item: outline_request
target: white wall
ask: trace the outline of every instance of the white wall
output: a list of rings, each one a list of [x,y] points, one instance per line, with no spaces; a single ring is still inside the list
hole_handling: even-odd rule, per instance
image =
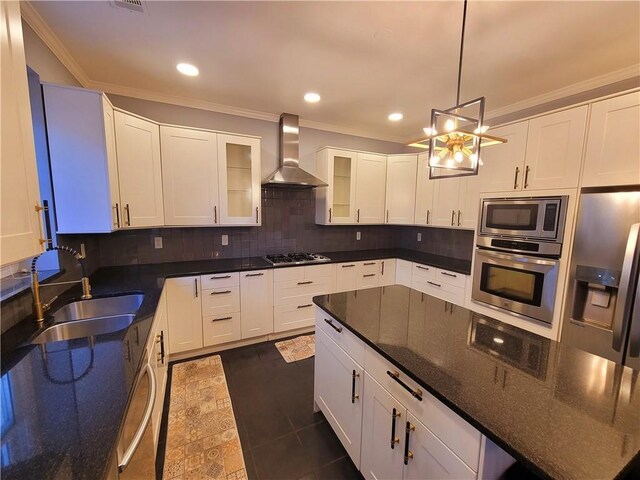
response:
[[[41,81],[74,86],[81,86],[75,78],[37,35],[24,20],[22,24],[25,48],[26,63],[30,67],[39,75]]]

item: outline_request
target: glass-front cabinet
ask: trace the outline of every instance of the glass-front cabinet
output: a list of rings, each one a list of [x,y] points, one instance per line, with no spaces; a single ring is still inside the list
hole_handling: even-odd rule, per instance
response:
[[[353,155],[345,154],[333,154],[333,181],[332,188],[333,192],[330,210],[330,223],[349,223],[353,222],[355,203],[355,173],[356,161]]]
[[[220,211],[220,223],[224,225],[261,225],[260,190],[260,140],[256,138],[223,134],[218,134],[218,152]]]

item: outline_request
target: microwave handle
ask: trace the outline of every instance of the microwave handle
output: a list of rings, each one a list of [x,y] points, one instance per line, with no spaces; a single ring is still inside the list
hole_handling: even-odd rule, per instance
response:
[[[141,442],[151,419],[156,396],[156,379],[154,370],[148,362],[145,366],[146,371],[149,376],[150,384],[150,392],[148,402],[141,422],[130,444],[125,451],[119,464],[118,469],[121,474],[127,467]]]
[[[634,282],[638,277],[638,265],[640,262],[640,249],[638,242],[640,231],[640,223],[631,225],[624,257],[624,260],[617,298],[619,299],[615,308],[613,323],[613,337],[612,346],[615,351],[622,352],[624,335],[631,319]]]
[[[536,257],[531,257],[525,256],[521,254],[515,253],[501,253],[484,249],[476,249],[476,254],[487,258],[502,259],[502,260],[517,261],[524,263],[549,266],[553,266],[558,264],[558,260],[547,259]]]

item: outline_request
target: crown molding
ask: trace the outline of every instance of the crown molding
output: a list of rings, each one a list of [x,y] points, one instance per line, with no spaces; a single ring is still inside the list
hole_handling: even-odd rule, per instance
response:
[[[518,102],[502,107],[496,109],[490,110],[485,113],[485,118],[497,118],[520,111],[524,110],[585,92],[621,81],[636,77],[640,75],[640,64],[636,64],[628,67],[586,80]]]
[[[67,49],[28,0],[20,0],[21,15],[25,22],[33,29],[36,34],[45,44],[83,87],[86,87],[90,81],[89,77],[75,60]]]

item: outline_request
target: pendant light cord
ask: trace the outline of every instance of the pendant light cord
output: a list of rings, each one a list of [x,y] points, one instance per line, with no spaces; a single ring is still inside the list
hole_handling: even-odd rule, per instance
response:
[[[462,70],[463,52],[465,33],[466,20],[467,8],[467,0],[464,0],[463,14],[462,27],[461,39],[459,61],[457,87],[456,105],[460,105],[460,98],[461,80]]]

